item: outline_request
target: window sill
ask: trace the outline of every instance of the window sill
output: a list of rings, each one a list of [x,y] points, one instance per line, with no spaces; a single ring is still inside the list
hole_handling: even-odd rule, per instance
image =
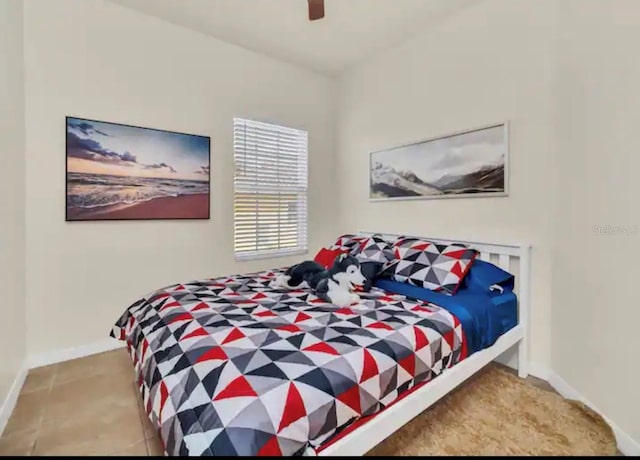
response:
[[[288,251],[272,251],[259,252],[243,254],[236,254],[234,257],[236,262],[244,262],[256,260],[260,260],[280,258],[304,254],[308,254],[308,248],[301,248],[297,249]]]

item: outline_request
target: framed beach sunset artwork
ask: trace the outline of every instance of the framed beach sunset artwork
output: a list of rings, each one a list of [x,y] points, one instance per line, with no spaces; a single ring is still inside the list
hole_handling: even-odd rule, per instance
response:
[[[66,117],[66,221],[114,220],[210,219],[210,137],[80,118]]]

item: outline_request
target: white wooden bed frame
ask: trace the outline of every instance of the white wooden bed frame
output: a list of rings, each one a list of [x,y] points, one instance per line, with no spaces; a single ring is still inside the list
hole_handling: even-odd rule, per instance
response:
[[[510,270],[512,258],[518,265],[515,291],[518,297],[518,324],[499,338],[493,346],[477,352],[451,368],[445,370],[437,377],[402,400],[380,413],[368,422],[355,429],[347,435],[319,452],[317,456],[358,456],[363,455],[439,400],[477,372],[515,346],[518,352],[517,364],[519,377],[524,378],[528,375],[528,325],[530,309],[530,296],[531,246],[526,244],[500,244],[427,237],[421,238],[436,242],[451,243],[455,242],[465,244],[478,250],[482,260],[492,261],[497,258],[497,265],[506,270]],[[371,232],[358,232],[359,235],[381,234],[385,238],[392,239],[400,235]]]

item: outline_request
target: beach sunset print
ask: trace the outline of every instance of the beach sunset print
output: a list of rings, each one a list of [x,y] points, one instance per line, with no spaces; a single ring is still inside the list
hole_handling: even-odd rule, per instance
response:
[[[87,220],[205,219],[209,218],[210,171],[210,137],[201,136],[78,118],[66,117],[66,215],[68,221]]]

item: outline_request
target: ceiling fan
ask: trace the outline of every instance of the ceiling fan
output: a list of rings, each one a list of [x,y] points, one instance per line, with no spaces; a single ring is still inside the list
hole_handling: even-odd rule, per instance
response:
[[[324,18],[325,13],[324,10],[324,0],[308,0],[309,16],[309,20],[312,21]]]

